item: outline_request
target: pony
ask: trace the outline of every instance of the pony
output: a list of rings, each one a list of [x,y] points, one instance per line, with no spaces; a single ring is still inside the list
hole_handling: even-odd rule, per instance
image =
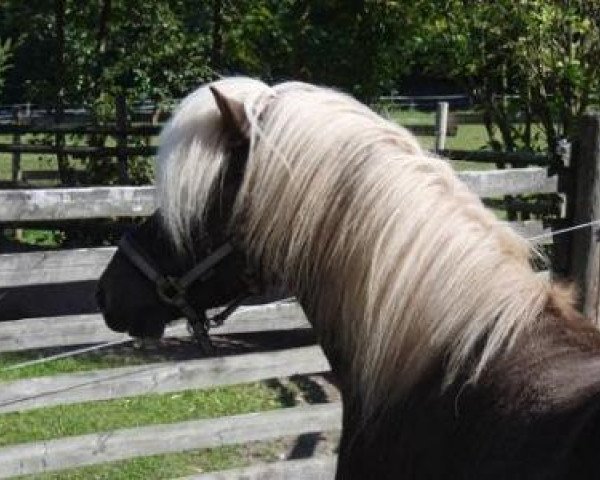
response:
[[[574,308],[574,290],[536,272],[532,265],[540,254],[505,223],[497,219],[457,177],[448,162],[423,150],[409,131],[381,117],[356,100],[338,91],[299,82],[285,82],[271,87],[257,80],[233,77],[204,86],[185,99],[163,131],[157,163],[157,192],[161,227],[180,256],[194,250],[199,236],[227,238],[261,284],[281,285],[295,295],[313,326],[339,385],[344,407],[336,479],[600,479],[597,448],[600,444],[600,332]],[[102,297],[119,290],[128,291],[125,279],[114,281],[101,280]],[[223,296],[240,293],[238,287]]]

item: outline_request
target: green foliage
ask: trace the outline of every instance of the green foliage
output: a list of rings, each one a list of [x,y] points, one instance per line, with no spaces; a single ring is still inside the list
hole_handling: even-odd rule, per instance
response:
[[[152,3],[139,0],[105,0],[97,2],[85,2],[70,0],[64,1],[64,46],[58,45],[56,2],[6,0],[0,15],[0,28],[8,38],[21,39],[14,53],[15,72],[10,81],[14,84],[13,92],[23,99],[41,103],[53,102],[58,88],[55,84],[58,78],[63,78],[64,99],[67,103],[92,106],[110,103],[110,97],[125,90],[129,97],[138,100],[146,98],[158,101],[180,96],[212,76],[205,61],[209,40],[207,34],[199,32],[198,25],[203,26],[209,22],[208,8],[193,2],[159,0]],[[57,72],[61,55],[64,63],[64,72]]]
[[[283,1],[267,0],[244,0],[230,4],[225,13],[228,34],[225,43],[230,71],[241,71],[273,80],[292,78],[339,87],[369,101],[395,84],[399,76],[405,75],[410,64],[402,53],[402,40],[407,30],[407,23],[400,2],[367,0],[350,2],[338,0],[287,0]]]
[[[462,83],[485,112],[490,142],[495,148],[539,150],[553,145],[558,138],[572,135],[579,117],[597,99],[600,77],[600,3],[581,0],[500,0],[493,2],[478,0],[458,0],[401,2],[392,0],[253,0],[197,2],[190,0],[101,0],[94,2],[63,0],[57,2],[6,0],[0,15],[0,28],[4,38],[13,39],[13,69],[8,72],[6,94],[43,103],[61,101],[91,107],[101,120],[113,114],[115,96],[125,94],[130,102],[142,100],[165,102],[182,96],[216,74],[246,74],[273,81],[291,78],[339,87],[367,101],[402,84],[406,78],[427,75]],[[148,168],[140,168],[139,181],[147,180]]]
[[[11,39],[6,39],[4,42],[0,41],[0,94],[4,86],[5,81],[5,77],[7,70],[11,67],[10,63],[12,48],[12,44]]]
[[[491,142],[496,148],[538,150],[552,149],[559,138],[572,136],[575,131],[577,119],[584,113],[599,90],[600,70],[600,3],[587,1],[503,0],[488,2],[473,0],[447,0],[433,9],[428,2],[420,2],[415,7],[421,16],[428,16],[423,33],[415,39],[413,46],[425,69],[432,74],[452,77],[462,82],[487,115],[487,126],[491,138],[499,131],[501,143]]]

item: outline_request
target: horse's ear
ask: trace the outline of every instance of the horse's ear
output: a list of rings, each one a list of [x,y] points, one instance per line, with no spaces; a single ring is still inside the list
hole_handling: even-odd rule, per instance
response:
[[[249,140],[250,125],[246,115],[243,103],[235,99],[228,97],[215,87],[210,85],[210,89],[220,112],[225,129],[230,134],[232,139],[237,140]]]

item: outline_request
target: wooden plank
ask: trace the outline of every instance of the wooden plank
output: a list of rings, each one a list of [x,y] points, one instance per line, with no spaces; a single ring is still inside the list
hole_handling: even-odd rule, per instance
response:
[[[411,96],[401,95],[392,95],[380,96],[378,100],[385,101],[389,101],[418,102],[436,102],[441,101],[464,100],[469,100],[469,96],[462,94],[449,94],[445,95],[415,95]]]
[[[484,117],[482,112],[453,112],[452,115],[454,117],[452,121],[459,125],[484,125]]]
[[[187,390],[208,388],[329,371],[330,367],[320,347],[310,346],[263,353],[255,353],[186,361],[157,363],[128,367],[112,368],[72,374],[43,377],[0,383],[0,413],[29,410],[54,406],[152,394],[160,394]]]
[[[154,187],[150,186],[141,187],[99,187],[77,188],[43,189],[24,190],[20,189],[0,191],[0,221],[15,221],[54,220],[100,218],[123,216],[148,216],[155,210]]]
[[[116,251],[114,247],[94,248],[31,252],[11,254],[0,254],[0,288],[37,285],[52,283],[61,283],[97,280]],[[541,234],[545,231],[540,221],[531,221],[524,224],[516,222],[511,225],[524,236],[528,237]]]
[[[218,418],[119,430],[11,446],[0,449],[0,478],[8,478],[12,476],[40,473],[144,456],[185,451],[251,442],[339,429],[341,425],[341,404],[334,403],[283,409],[262,413],[256,413]]]
[[[403,124],[402,126],[408,130],[413,134],[417,136],[428,136],[435,137],[437,131],[435,125],[417,124]],[[448,125],[446,135],[449,137],[453,137],[457,135],[458,130],[455,125]]]
[[[27,170],[22,172],[22,182],[41,181],[60,181],[60,175],[58,171],[54,170]]]
[[[402,126],[408,130],[414,135],[419,136],[435,136],[436,130],[435,125],[421,124],[403,124]]]
[[[116,341],[127,338],[127,335],[114,332],[107,328],[101,315],[97,314],[73,315],[57,317],[44,317],[0,322],[0,352],[9,352],[66,346],[100,343]],[[185,334],[185,326],[179,327],[178,333]]]
[[[482,197],[496,197],[506,195],[533,194],[534,193],[553,193],[557,192],[558,186],[558,178],[556,175],[548,177],[547,168],[537,167],[528,167],[526,168],[481,171],[468,171],[458,172],[457,174],[462,181],[466,183],[473,192]]]
[[[453,160],[461,160],[473,162],[492,163],[507,163],[516,166],[528,166],[533,165],[546,166],[550,163],[547,155],[534,154],[525,152],[503,152],[472,150],[453,150],[444,150],[438,153],[444,157]]]
[[[59,147],[55,145],[16,144],[6,144],[0,143],[0,153],[15,153],[46,154],[55,155],[61,153],[71,155],[78,157],[116,157],[120,150],[116,147],[75,146],[69,145]],[[128,155],[147,156],[154,156],[157,152],[157,147],[152,145],[148,146],[140,145],[142,146],[128,146],[126,150]]]
[[[61,283],[82,281],[97,280],[116,251],[115,247],[101,247],[99,248],[90,248],[5,254],[0,254],[0,288],[53,283]]]
[[[516,222],[510,222],[510,226],[521,235],[525,238],[530,239],[541,236],[545,236],[546,237],[534,240],[533,242],[537,244],[545,244],[552,243],[552,238],[550,235],[552,231],[550,228],[545,228],[542,221],[534,220],[528,220],[530,221]]]
[[[91,315],[76,315],[57,317],[46,317],[0,322],[0,352],[10,352],[61,346],[80,345],[117,341],[127,336],[112,331],[107,328],[101,315],[92,313]],[[241,307],[229,317],[222,326],[211,329],[211,334],[217,335],[311,328],[300,306],[296,303],[286,303]],[[166,336],[189,336],[184,322],[180,322],[168,328]]]
[[[442,151],[445,147],[446,138],[448,133],[448,118],[449,102],[439,102],[437,105],[435,123],[436,136],[435,149],[436,152]]]
[[[0,125],[0,134],[18,134],[22,135],[35,134],[53,134],[62,133],[67,135],[76,134],[110,135],[115,136],[122,132],[118,128],[116,124],[90,125],[83,125],[76,123],[60,123],[62,124],[34,125],[22,125],[10,124]],[[128,125],[124,132],[129,136],[155,136],[159,135],[162,127],[160,125],[142,124],[136,125]]]
[[[0,191],[0,221],[28,221],[53,219],[57,220],[114,217],[112,216],[140,216],[149,215],[155,209],[154,194],[154,187],[145,186],[141,187],[97,187],[62,189],[6,190]],[[546,168],[537,167],[515,169],[463,172],[457,173],[479,196],[496,196],[535,193],[551,193],[557,191],[557,176],[548,177]]]
[[[46,182],[51,181],[60,182],[60,173],[56,170],[23,170],[22,173],[22,182],[26,184],[27,182],[46,181]],[[85,179],[87,172],[78,170],[73,172],[74,177],[79,181]]]
[[[294,480],[334,480],[337,463],[337,457],[333,456],[326,456],[300,460],[294,460],[264,464],[254,465],[250,467],[190,476],[177,480]]]
[[[600,216],[600,114],[586,115],[581,119],[578,138],[577,154],[573,159],[573,170],[574,186],[569,197],[572,201],[570,215],[573,225],[578,225],[598,220]],[[596,326],[600,327],[600,248],[598,227],[586,228],[573,232],[570,248],[570,274],[576,279],[579,289],[579,298],[581,310],[593,321]]]

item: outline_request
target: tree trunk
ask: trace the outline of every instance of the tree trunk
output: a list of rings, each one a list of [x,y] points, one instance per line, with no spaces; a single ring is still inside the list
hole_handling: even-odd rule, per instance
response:
[[[66,0],[55,0],[55,21],[56,55],[55,86],[55,102],[56,112],[55,121],[58,125],[63,121],[64,107],[65,81],[66,76],[65,71],[65,28]],[[57,158],[60,180],[63,185],[68,185],[70,181],[68,158],[60,149],[65,145],[65,138],[64,134],[56,134],[55,141],[58,148]]]
[[[213,0],[213,10],[212,14],[213,18],[212,35],[211,66],[214,72],[220,72],[222,65],[222,54],[223,34],[222,29],[223,19],[222,0]]]

